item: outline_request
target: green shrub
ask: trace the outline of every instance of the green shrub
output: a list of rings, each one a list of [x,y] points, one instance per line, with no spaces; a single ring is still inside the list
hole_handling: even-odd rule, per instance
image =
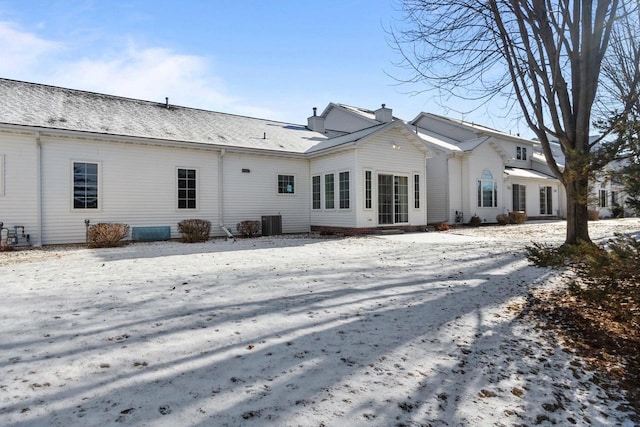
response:
[[[237,224],[236,227],[239,233],[244,237],[250,238],[260,235],[260,228],[261,226],[260,221],[246,220]]]
[[[473,227],[479,227],[483,222],[483,220],[481,218],[474,214],[471,218],[469,222],[469,225]]]
[[[87,234],[88,247],[93,248],[115,247],[120,246],[123,244],[122,240],[129,235],[129,226],[125,224],[111,223],[97,223],[99,224],[91,225],[88,229],[88,236]]]
[[[211,221],[200,219],[186,219],[178,223],[178,230],[182,235],[181,241],[187,243],[203,242],[208,240],[211,228]]]

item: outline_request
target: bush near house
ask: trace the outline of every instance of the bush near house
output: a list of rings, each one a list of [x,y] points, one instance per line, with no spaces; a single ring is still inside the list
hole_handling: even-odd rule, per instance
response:
[[[621,205],[617,204],[616,204],[612,207],[611,212],[612,210],[612,216],[615,218],[623,218],[624,216],[624,209]]]
[[[481,218],[474,214],[469,221],[469,225],[473,227],[479,227],[483,222],[483,220]]]
[[[519,211],[511,211],[508,216],[509,218],[509,223],[512,224],[524,224],[527,220],[528,218],[525,212]]]
[[[236,227],[239,233],[244,237],[250,238],[260,235],[260,225],[261,227],[260,221],[246,220],[238,223]]]
[[[435,232],[436,231],[445,231],[450,230],[451,226],[448,223],[444,222],[442,223],[438,223],[434,225]]]
[[[88,229],[87,242],[89,248],[101,248],[121,246],[123,244],[122,240],[129,235],[129,226],[125,224],[113,223],[97,223],[99,224],[91,225]]]
[[[499,225],[505,225],[510,223],[509,216],[506,214],[499,214],[496,216],[496,220]]]
[[[181,241],[187,243],[204,242],[208,240],[211,228],[211,221],[200,219],[186,219],[178,223],[178,230],[182,235]]]
[[[588,220],[591,221],[595,221],[600,219],[598,210],[588,210]]]

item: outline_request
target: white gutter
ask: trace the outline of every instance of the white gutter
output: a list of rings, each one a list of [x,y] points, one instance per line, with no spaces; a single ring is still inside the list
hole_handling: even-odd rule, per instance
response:
[[[34,134],[37,149],[36,152],[36,206],[37,204],[36,213],[36,217],[37,239],[34,246],[38,247],[42,247],[42,232],[43,228],[42,223],[42,172],[41,174],[42,166],[42,155],[41,157],[42,145],[40,131],[35,131]]]

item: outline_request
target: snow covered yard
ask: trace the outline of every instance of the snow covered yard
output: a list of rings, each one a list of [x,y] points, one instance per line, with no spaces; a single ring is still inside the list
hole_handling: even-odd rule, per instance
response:
[[[533,241],[562,242],[565,223],[555,222],[378,237],[324,239],[301,236],[239,240],[234,243],[216,240],[201,244],[164,243],[136,244],[114,249],[51,248],[35,251],[0,253],[0,426],[200,426],[271,425],[278,426],[507,425],[633,425],[622,399],[602,384],[596,384],[580,359],[564,348],[554,335],[520,314],[527,292],[539,286],[556,286],[559,277],[548,271],[530,266],[524,258],[523,246]],[[640,219],[591,222],[593,238],[612,237],[613,231],[638,232]]]

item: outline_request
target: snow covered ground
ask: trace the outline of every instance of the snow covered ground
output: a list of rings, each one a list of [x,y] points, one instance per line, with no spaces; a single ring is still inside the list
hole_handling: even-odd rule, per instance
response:
[[[557,285],[558,277],[550,271],[529,266],[522,249],[532,241],[563,242],[563,221],[502,227],[462,228],[451,231],[357,238],[267,237],[235,241],[215,240],[203,244],[161,243],[136,244],[114,249],[53,248],[0,254],[0,426],[338,426],[597,425],[633,425],[620,396],[610,396],[576,356],[562,346],[558,338],[519,313],[528,292],[536,287]],[[613,231],[638,232],[640,219],[590,222],[592,236],[597,239],[613,235]]]

